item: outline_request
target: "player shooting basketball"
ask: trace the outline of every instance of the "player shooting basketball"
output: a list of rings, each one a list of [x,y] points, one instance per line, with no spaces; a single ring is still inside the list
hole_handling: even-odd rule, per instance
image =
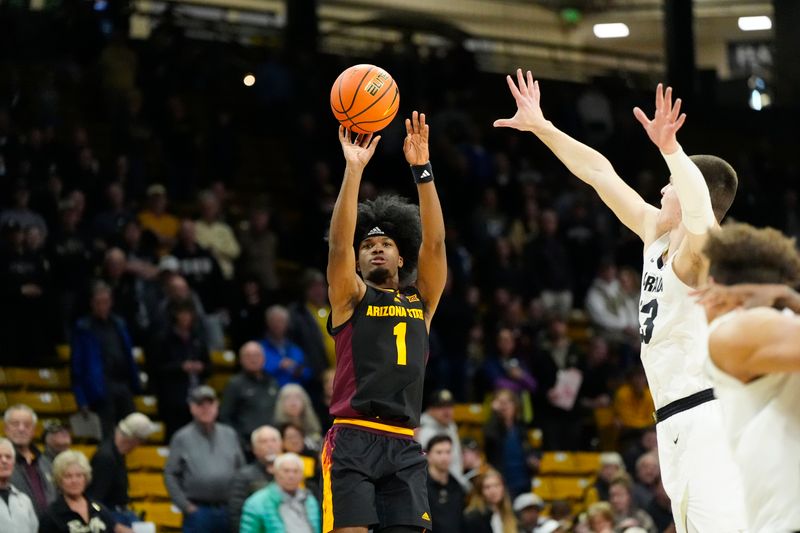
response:
[[[638,235],[644,243],[644,263],[640,306],[641,357],[655,404],[662,482],[671,501],[677,532],[737,532],[745,529],[741,483],[730,449],[723,438],[721,412],[703,367],[708,356],[708,330],[703,310],[690,294],[692,288],[704,285],[709,265],[702,253],[709,231],[716,228],[733,201],[737,185],[736,173],[725,161],[713,156],[686,156],[675,138],[686,117],[680,114],[680,99],[673,106],[670,88],[665,93],[659,84],[656,94],[656,114],[650,121],[638,107],[634,112],[652,141],[660,150],[671,172],[670,183],[663,188],[660,209],[649,204],[617,175],[610,162],[598,152],[563,133],[543,116],[540,106],[540,89],[529,71],[526,78],[518,69],[516,85],[509,75],[507,82],[518,107],[514,118],[495,121],[495,127],[509,127],[534,133],[578,178],[592,186],[621,222]]]
[[[430,323],[442,293],[447,275],[444,222],[428,154],[429,129],[424,116],[415,111],[406,124],[404,151],[418,189],[419,209],[395,196],[382,196],[359,205],[357,200],[361,177],[381,137],[361,134],[353,140],[349,131],[340,127],[339,136],[346,162],[345,175],[331,219],[327,275],[332,312],[328,323],[336,345],[336,371],[330,411],[336,418],[323,447],[323,532],[366,533],[370,526],[387,533],[420,532],[432,526],[426,490],[426,461],[418,443],[413,440],[413,429],[419,425]]]

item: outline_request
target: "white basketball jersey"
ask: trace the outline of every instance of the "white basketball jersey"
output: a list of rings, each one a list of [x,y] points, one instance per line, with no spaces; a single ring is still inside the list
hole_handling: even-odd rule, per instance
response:
[[[641,358],[655,406],[660,408],[672,402],[711,387],[711,382],[703,371],[708,352],[708,335],[707,322],[703,308],[689,294],[693,289],[682,282],[673,271],[674,252],[664,261],[662,257],[669,244],[669,234],[665,234],[645,249],[639,312],[641,347]]]
[[[779,373],[765,375],[746,384],[720,370],[709,358],[706,366],[722,408],[724,427],[743,481],[746,512],[751,533],[781,533],[800,530],[800,417],[797,412],[800,405],[800,373]],[[715,320],[711,325],[712,329],[735,316],[740,311],[733,311]]]

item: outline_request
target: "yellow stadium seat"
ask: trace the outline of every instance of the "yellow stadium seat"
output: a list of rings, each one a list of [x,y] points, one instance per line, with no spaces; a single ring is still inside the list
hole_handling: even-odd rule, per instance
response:
[[[154,433],[152,433],[148,439],[147,438],[148,442],[156,444],[159,443],[163,443],[165,438],[165,428],[163,422],[154,422],[156,429]]]
[[[454,419],[457,424],[470,424],[483,425],[488,418],[488,413],[483,404],[456,404],[454,407]]]
[[[97,445],[81,444],[74,444],[70,446],[70,450],[78,451],[84,454],[87,459],[91,460],[94,455],[96,451]]]
[[[6,394],[2,392],[0,392],[0,409],[4,411],[9,406]]]
[[[129,497],[133,499],[145,499],[149,498],[164,499],[170,498],[164,483],[163,474],[159,473],[128,473],[129,489]]]
[[[137,411],[144,414],[151,416],[157,414],[158,410],[157,398],[154,396],[143,395],[145,396],[136,396],[134,399],[134,403]]]
[[[230,350],[216,350],[211,352],[210,357],[213,367],[233,369],[236,365],[236,356],[234,352]]]
[[[579,452],[575,454],[576,468],[577,473],[588,475],[595,475],[600,469],[600,453],[596,452]]]
[[[179,509],[170,503],[164,502],[133,502],[132,505],[135,511],[144,513],[144,517],[146,521],[154,522],[160,531],[164,528],[178,529],[182,527],[182,515]]]
[[[5,377],[4,381],[6,386],[26,389],[65,390],[70,388],[70,377],[68,369],[40,368],[41,369],[29,368],[4,368]]]
[[[306,479],[315,477],[316,467],[316,459],[312,457],[305,456],[301,456],[303,463],[303,474]]]
[[[44,392],[8,392],[7,397],[9,405],[20,404],[24,404],[28,406],[38,414],[69,414],[77,411],[77,405],[73,396],[71,393]]]
[[[9,379],[5,368],[0,367],[0,388],[6,388],[11,386],[9,383]]]
[[[577,473],[577,467],[575,457],[571,452],[547,452],[543,453],[540,463],[539,470],[540,474],[573,474]]]
[[[223,392],[227,384],[234,374],[230,373],[214,373],[208,380],[207,384],[210,386],[219,394]]]
[[[592,478],[588,478],[569,476],[542,476],[534,479],[533,486],[533,491],[545,500],[583,500],[588,490],[592,485]]]
[[[56,351],[58,359],[64,362],[69,362],[71,357],[71,347],[67,344],[61,344],[56,347]]]
[[[137,447],[127,455],[126,460],[128,470],[150,470],[163,471],[169,452],[169,448],[160,446],[148,446],[147,445]]]

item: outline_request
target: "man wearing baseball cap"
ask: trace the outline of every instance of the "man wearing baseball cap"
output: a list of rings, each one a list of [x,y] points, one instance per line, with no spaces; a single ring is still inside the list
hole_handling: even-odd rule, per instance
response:
[[[431,438],[438,435],[447,435],[452,440],[452,457],[450,472],[463,487],[468,488],[469,486],[464,477],[461,445],[457,426],[454,421],[454,397],[448,389],[441,389],[433,392],[429,399],[427,408],[420,418],[420,426],[417,434],[417,438],[423,449],[426,449]]]
[[[113,434],[101,443],[91,460],[91,464],[93,475],[91,483],[87,491],[87,495],[103,504],[113,512],[117,521],[128,526],[136,519],[136,515],[129,509],[128,486],[128,477],[125,456],[147,440],[150,435],[156,430],[155,424],[144,414],[135,412],[128,415],[118,423]]]
[[[551,533],[555,531],[559,528],[559,522],[539,515],[544,506],[544,502],[541,497],[531,492],[527,492],[517,496],[513,503],[513,509],[517,517],[519,530],[520,533]]]
[[[245,462],[236,431],[230,426],[217,422],[219,405],[215,390],[205,384],[191,390],[189,394],[189,407],[194,420],[175,433],[171,440],[169,454],[164,473],[165,483],[173,503],[183,512],[184,531],[227,531],[230,527],[227,511],[228,490],[236,472]]]

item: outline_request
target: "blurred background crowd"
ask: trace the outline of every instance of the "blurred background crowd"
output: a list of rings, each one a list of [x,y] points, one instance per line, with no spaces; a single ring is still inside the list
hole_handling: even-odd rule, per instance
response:
[[[572,176],[529,134],[492,130],[491,120],[510,115],[514,108],[502,77],[481,69],[465,48],[434,55],[412,44],[383,50],[375,58],[327,54],[301,47],[244,48],[233,42],[194,41],[168,13],[147,40],[128,39],[127,10],[66,1],[57,10],[33,13],[0,1],[0,366],[48,368],[63,365],[56,347],[69,345],[72,392],[81,413],[96,413],[111,465],[154,433],[149,419],[124,423],[136,409],[136,396],[155,396],[169,454],[163,477],[187,531],[272,531],[266,509],[278,496],[258,486],[298,495],[302,528],[286,531],[318,531],[319,443],[332,420],[327,413],[334,363],[333,343],[325,328],[329,312],[324,274],[327,227],[344,165],[328,108],[328,85],[348,65],[368,60],[388,70],[398,80],[404,116],[414,109],[428,113],[432,161],[447,223],[449,279],[431,331],[425,416],[418,434],[430,462],[429,494],[437,531],[484,532],[492,513],[502,516],[505,531],[620,531],[637,526],[652,532],[670,528],[669,504],[659,482],[652,403],[638,358],[640,241],[620,225],[589,188]],[[723,107],[686,98],[689,118],[680,138],[688,153],[712,153],[726,158],[739,171],[740,191],[730,216],[800,236],[799,170],[787,147],[793,115]],[[592,84],[542,80],[543,107],[548,119],[607,155],[627,182],[656,204],[668,170],[630,113],[635,104],[649,108],[648,86],[612,76],[595,79]],[[28,492],[41,526],[61,519],[50,470],[57,453],[70,447],[68,427],[52,426],[47,433],[67,440],[53,450],[32,446],[37,417],[23,407],[10,406],[4,432],[15,446],[17,489]],[[400,118],[382,133],[383,142],[364,176],[361,199],[393,191],[416,196],[401,152]],[[559,457],[554,451],[592,452],[579,497],[550,498],[531,484]],[[89,463],[71,455],[52,474],[64,499],[77,490],[64,486],[70,467],[84,477],[87,493],[129,523],[127,480],[113,492],[89,483]],[[214,381],[213,353],[237,352],[240,371],[226,382]],[[240,83],[243,62],[257,80],[253,88]]]

